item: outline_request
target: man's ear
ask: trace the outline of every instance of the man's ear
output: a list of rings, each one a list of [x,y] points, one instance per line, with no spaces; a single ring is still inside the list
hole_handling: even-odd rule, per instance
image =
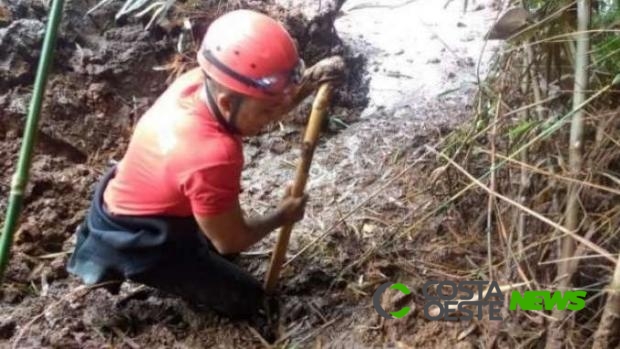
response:
[[[233,97],[230,95],[226,93],[218,93],[216,97],[216,102],[221,112],[225,118],[229,118],[232,112],[233,106]]]

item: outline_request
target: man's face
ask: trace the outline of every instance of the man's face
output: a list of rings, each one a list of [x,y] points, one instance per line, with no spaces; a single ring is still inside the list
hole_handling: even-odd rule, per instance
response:
[[[244,136],[255,136],[269,124],[282,120],[284,116],[284,111],[287,105],[290,104],[291,96],[287,94],[283,94],[277,98],[268,100],[264,100],[247,97],[244,98],[238,111],[235,120],[235,124],[239,131]]]

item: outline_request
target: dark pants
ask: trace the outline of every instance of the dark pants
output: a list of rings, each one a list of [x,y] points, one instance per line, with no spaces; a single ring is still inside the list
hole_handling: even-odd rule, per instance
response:
[[[193,217],[118,216],[109,214],[103,206],[103,192],[108,182],[114,175],[113,168],[102,179],[97,186],[93,200],[85,221],[78,230],[75,250],[69,261],[68,270],[83,279],[86,284],[94,284],[108,281],[129,279],[179,296],[196,306],[210,308],[226,316],[239,319],[252,317],[262,308],[265,296],[261,284],[252,276],[216,252],[209,241],[200,231]]]

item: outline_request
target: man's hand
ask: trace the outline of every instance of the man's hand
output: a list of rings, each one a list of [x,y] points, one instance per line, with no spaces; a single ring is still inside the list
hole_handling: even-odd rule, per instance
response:
[[[303,77],[316,88],[322,83],[329,82],[336,84],[341,83],[345,77],[345,63],[342,57],[338,56],[334,56],[325,58],[306,70]]]
[[[282,224],[291,224],[296,222],[300,220],[304,217],[305,209],[306,204],[309,196],[305,194],[301,197],[294,197],[291,195],[292,187],[288,186],[285,192],[285,195],[277,210]]]
[[[285,115],[302,102],[307,97],[311,94],[323,83],[330,82],[336,85],[343,82],[346,74],[345,65],[343,58],[339,56],[333,56],[320,61],[311,67],[305,70],[301,83],[295,87],[288,100],[281,105],[277,113],[279,115]]]

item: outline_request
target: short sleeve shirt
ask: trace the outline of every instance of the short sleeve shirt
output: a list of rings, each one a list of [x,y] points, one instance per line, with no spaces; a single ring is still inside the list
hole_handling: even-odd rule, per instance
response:
[[[181,76],[165,91],[137,123],[126,153],[117,166],[116,174],[104,192],[104,200],[109,211],[115,214],[129,215],[212,216],[229,210],[236,204],[240,190],[240,178],[243,165],[242,143],[240,138],[227,132],[212,115],[205,101],[202,75],[198,68]]]

